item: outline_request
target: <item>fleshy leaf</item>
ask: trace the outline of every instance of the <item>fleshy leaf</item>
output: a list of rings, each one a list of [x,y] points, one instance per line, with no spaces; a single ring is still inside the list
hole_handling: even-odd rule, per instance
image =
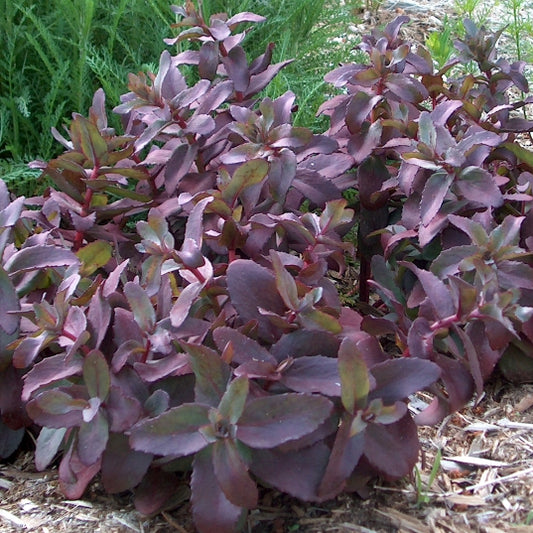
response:
[[[232,504],[249,509],[256,507],[258,499],[258,492],[256,484],[250,477],[248,473],[248,468],[240,454],[235,443],[230,439],[219,439],[213,446],[212,451],[214,472],[220,486],[226,497]]]
[[[417,460],[420,446],[418,439],[416,426],[409,415],[396,422],[388,425],[374,424],[369,424],[364,435],[364,454],[371,464],[375,467],[388,479],[397,479],[407,475],[411,472]]]
[[[222,416],[228,420],[230,424],[236,424],[242,413],[248,396],[249,386],[249,382],[245,375],[235,379],[230,383],[222,398],[218,408],[221,416]]]
[[[371,383],[366,364],[359,352],[357,345],[348,339],[345,339],[341,344],[338,356],[338,361],[341,389],[341,400],[343,405],[347,412],[353,414],[356,409],[364,407],[371,387]]]
[[[89,276],[94,273],[97,269],[106,265],[111,258],[112,254],[112,250],[111,245],[107,242],[99,240],[100,241],[95,241],[88,244],[79,250],[76,254],[78,258],[81,262],[80,273],[83,276]]]
[[[106,399],[110,389],[111,379],[109,368],[106,360],[103,354],[97,350],[92,350],[85,358],[83,365],[83,377],[89,394],[91,398],[99,398],[102,402]]]
[[[183,404],[165,412],[157,417],[141,421],[132,428],[130,438],[130,443],[133,449],[150,453],[155,453],[162,455],[182,456],[192,454],[204,448],[208,443],[199,431],[202,426],[209,424],[208,412],[209,406],[197,404]]]
[[[11,273],[45,269],[49,267],[66,266],[74,265],[79,263],[78,259],[72,252],[65,248],[47,245],[24,248],[14,254],[8,259],[4,265],[5,270]]]
[[[152,461],[153,454],[132,450],[130,449],[127,435],[120,433],[111,433],[105,450],[102,457],[101,473],[102,477],[102,482],[107,492],[112,493],[122,492],[131,489],[140,483],[143,477],[146,473]]]
[[[312,432],[327,419],[332,409],[332,403],[324,397],[291,393],[274,396],[270,396],[249,400],[239,421],[237,431],[237,438],[249,446],[256,448],[272,448],[289,441],[297,439]]]
[[[127,282],[124,287],[124,292],[134,316],[135,320],[139,326],[146,334],[153,330],[156,321],[155,312],[149,297],[144,289],[136,283],[132,282]]]
[[[194,522],[199,533],[234,533],[239,519],[243,513],[242,508],[231,503],[225,495],[218,482],[213,465],[211,448],[207,448],[196,454],[193,463],[193,471],[191,481],[191,487],[192,493],[191,498]]]
[[[35,454],[35,464],[38,471],[44,470],[51,463],[58,451],[65,435],[67,428],[51,428],[43,427],[41,430],[37,439]]]
[[[370,394],[370,399],[377,398],[381,399],[385,404],[392,404],[397,401],[407,398],[412,394],[424,389],[434,383],[440,376],[440,369],[436,364],[429,361],[416,358],[404,359],[395,359],[378,364],[372,367],[371,372],[376,381],[376,387]]]
[[[210,405],[214,407],[219,405],[231,376],[231,369],[221,358],[218,353],[204,346],[191,344],[182,344],[183,348],[186,350],[190,357],[191,366],[195,375],[195,397],[196,401]]]

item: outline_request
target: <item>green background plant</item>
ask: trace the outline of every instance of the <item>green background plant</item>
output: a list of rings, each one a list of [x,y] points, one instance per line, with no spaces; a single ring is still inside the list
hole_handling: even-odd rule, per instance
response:
[[[49,132],[52,126],[62,130],[62,125],[68,123],[72,112],[88,108],[95,90],[101,86],[106,93],[109,110],[118,104],[120,95],[125,92],[128,72],[155,71],[160,53],[167,48],[162,39],[171,36],[170,26],[175,20],[171,10],[172,0],[55,0],[45,3],[35,3],[29,0],[0,0],[0,9],[5,15],[0,21],[0,46],[3,51],[0,60],[0,170],[9,187],[19,194],[31,194],[36,172],[26,169],[26,163],[36,158],[47,160],[57,155],[60,149]],[[275,62],[295,57],[295,62],[282,72],[268,89],[268,96],[275,98],[289,89],[299,95],[295,124],[304,124],[317,131],[325,127],[325,118],[315,118],[316,109],[328,96],[323,76],[340,61],[349,59],[354,43],[336,37],[346,33],[346,25],[353,20],[352,9],[336,1],[310,0],[295,2],[255,0],[238,1],[204,0],[202,10],[208,14],[224,11],[231,15],[245,9],[266,16],[268,21],[257,26],[247,39],[246,48],[250,57],[260,55],[270,41],[276,43],[274,54]],[[111,115],[111,126],[119,127],[118,118]]]

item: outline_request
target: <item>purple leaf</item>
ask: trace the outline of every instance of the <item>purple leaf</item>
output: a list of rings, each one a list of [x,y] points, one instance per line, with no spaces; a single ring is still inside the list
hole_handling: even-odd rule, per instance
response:
[[[88,403],[86,400],[74,398],[65,392],[55,389],[42,392],[33,399],[29,401],[26,407],[28,414],[34,421],[42,426],[56,428],[78,426],[82,424],[82,411],[87,407]]]
[[[433,360],[441,369],[441,379],[446,389],[448,399],[436,398],[429,407],[416,416],[416,423],[422,425],[433,425],[439,422],[451,412],[462,408],[472,396],[474,389],[474,384],[470,373],[461,362],[438,353],[433,353]]]
[[[432,273],[418,268],[414,264],[406,262],[402,262],[402,264],[416,274],[437,316],[442,319],[455,315],[456,311],[454,303],[448,287]]]
[[[410,415],[406,415],[399,421],[389,425],[369,424],[364,434],[364,455],[373,466],[387,479],[397,479],[408,475],[412,470],[418,459],[420,444],[418,440],[417,428]]]
[[[223,351],[226,347],[228,343],[231,343],[233,351],[232,361],[238,364],[241,364],[251,360],[271,363],[276,364],[276,360],[267,350],[254,340],[244,335],[235,329],[227,327],[219,327],[214,330],[213,334],[213,338],[219,350]]]
[[[356,93],[350,100],[346,110],[346,124],[351,134],[359,132],[364,121],[367,120],[368,116],[374,107],[383,99],[382,95],[371,96],[366,93],[361,91]]]
[[[329,454],[329,448],[321,441],[309,447],[301,448],[283,453],[277,450],[260,449],[253,450],[251,471],[263,481],[279,490],[305,501],[318,501],[317,488],[328,460]]]
[[[296,392],[313,393],[320,393],[326,396],[340,396],[341,391],[339,371],[336,359],[331,357],[325,357],[318,355],[306,357],[300,357],[292,362],[286,371],[283,372],[280,382],[290,389]]]
[[[84,465],[89,466],[95,463],[101,459],[102,454],[106,447],[109,435],[109,430],[108,421],[102,411],[98,411],[90,422],[83,422],[80,426],[78,433],[77,451],[79,459]]]
[[[228,19],[226,23],[228,27],[232,28],[238,24],[244,22],[251,22],[256,23],[265,21],[266,19],[265,17],[249,12],[241,12]]]
[[[132,365],[136,371],[143,380],[149,383],[152,383],[171,375],[177,375],[190,372],[189,357],[187,354],[181,353],[173,353],[175,354],[170,354],[160,359],[152,360],[145,363],[136,362]]]
[[[304,356],[309,356],[318,355],[330,358],[336,358],[340,342],[336,336],[319,331],[309,331],[299,330],[282,336],[277,343],[273,345],[270,352],[278,362],[290,358],[298,358]]]
[[[250,82],[250,75],[245,52],[241,46],[236,46],[229,51],[227,56],[222,58],[222,62],[226,69],[228,76],[233,82],[234,88],[236,92],[244,93],[248,89]]]
[[[37,270],[53,267],[75,265],[80,263],[75,254],[65,248],[47,245],[41,245],[24,248],[15,253],[5,262],[4,267],[6,271],[10,273]]]
[[[191,479],[191,498],[194,523],[199,533],[234,533],[239,519],[243,513],[242,507],[233,504],[227,499],[218,482],[213,465],[211,449],[208,448],[195,455],[193,463],[193,471]]]
[[[127,431],[139,420],[143,413],[143,410],[139,399],[135,398],[127,393],[121,386],[116,385],[112,385],[105,406],[109,419],[110,431],[117,432],[122,432]]]
[[[344,488],[347,478],[349,477],[362,456],[364,445],[364,432],[360,432],[354,436],[350,435],[352,420],[351,416],[346,415],[342,420],[338,429],[329,460],[328,464],[319,488],[319,495],[324,499],[334,498]]]
[[[270,82],[279,72],[283,68],[292,62],[294,60],[287,60],[282,62],[270,65],[262,72],[251,76],[249,85],[247,89],[245,97],[249,98],[255,95],[265,88]]]
[[[219,63],[219,52],[217,43],[211,41],[207,41],[202,44],[199,52],[198,73],[201,78],[209,80],[214,80]]]
[[[67,428],[56,428],[58,429],[42,427],[37,440],[35,454],[35,464],[38,471],[44,470],[52,461],[58,452],[60,446],[63,441]]]
[[[479,254],[480,250],[479,246],[473,245],[464,245],[462,246],[456,246],[443,250],[437,258],[431,263],[431,272],[442,279],[455,274],[459,271],[460,263],[465,259]]]
[[[440,103],[431,111],[430,115],[435,125],[445,126],[450,116],[458,109],[463,106],[461,100],[445,100]]]
[[[182,343],[182,346],[190,356],[190,363],[196,378],[195,383],[195,398],[197,402],[205,403],[214,407],[218,405],[223,396],[229,382],[231,375],[231,370],[227,363],[222,360],[218,353],[202,345],[188,344]]]
[[[104,289],[99,289],[95,295],[91,299],[87,313],[87,329],[91,335],[92,345],[97,349],[99,348],[108,330],[108,328],[111,322],[112,310],[110,304],[103,296]]]
[[[165,167],[165,190],[170,194],[174,194],[181,180],[187,173],[191,171],[191,167],[194,162],[197,155],[198,149],[196,144],[191,145],[183,143],[179,145],[173,152]]]
[[[277,203],[284,204],[287,193],[296,175],[296,155],[290,150],[281,150],[270,162],[270,167],[268,173],[268,185],[273,198]],[[248,212],[253,206],[248,206]]]
[[[419,103],[428,97],[428,91],[422,83],[416,79],[402,74],[397,74],[391,73],[386,76],[385,81],[385,85],[397,100],[413,103]]]
[[[142,514],[146,516],[152,515],[164,509],[168,502],[172,502],[172,498],[176,493],[176,487],[178,479],[175,473],[163,471],[158,469],[150,469],[143,478],[140,485],[135,492],[135,508]]]
[[[229,266],[227,272],[227,283],[231,300],[243,322],[247,322],[251,320],[257,320],[258,324],[260,337],[266,340],[274,340],[278,335],[277,330],[265,316],[259,311],[259,307],[276,314],[283,315],[286,308],[277,290],[274,276],[272,272],[252,261],[244,260],[234,260]]]
[[[83,366],[83,359],[77,355],[73,357],[66,358],[64,354],[57,355],[48,357],[37,363],[30,370],[24,377],[24,385],[22,397],[22,401],[28,401],[32,393],[40,387],[59,380],[75,375],[81,375]]]
[[[188,285],[183,289],[181,291],[178,298],[171,309],[170,314],[171,323],[174,328],[181,326],[188,316],[191,308],[194,303],[198,298],[206,283],[195,282]]]
[[[450,187],[454,180],[454,176],[446,172],[440,172],[440,171],[433,174],[427,181],[424,187],[420,204],[421,218],[423,224],[427,226],[428,224],[435,216],[440,209],[445,198],[448,193]]]
[[[419,315],[413,322],[409,330],[407,337],[408,349],[411,356],[416,358],[427,359],[432,356],[434,349],[433,345],[434,333],[427,319]]]
[[[233,91],[233,82],[226,80],[216,85],[205,94],[202,98],[195,113],[202,114],[210,113],[221,105]]]
[[[256,484],[250,477],[248,473],[248,468],[240,455],[236,445],[231,439],[220,439],[213,445],[212,452],[214,473],[219,484],[227,499],[233,504],[240,507],[251,509],[257,507],[258,497],[258,492]]]
[[[478,167],[470,166],[461,171],[458,177],[454,184],[454,189],[461,195],[473,202],[480,203],[487,207],[498,207],[502,205],[503,201],[503,197],[499,188],[496,184],[493,176],[487,171]]]
[[[332,409],[332,403],[324,397],[290,393],[276,396],[269,396],[250,400],[246,406],[238,424],[237,433],[237,438],[249,446],[257,448],[272,448],[289,441],[297,439],[313,431],[326,420]]]
[[[492,246],[495,251],[508,246],[518,245],[520,237],[520,230],[523,224],[525,217],[508,215],[505,218],[502,223],[493,230],[490,234],[490,239],[492,242]]]
[[[380,121],[376,121],[371,124],[367,132],[362,132],[351,137],[347,147],[349,153],[354,159],[354,163],[359,164],[363,161],[380,145],[383,128]]]
[[[440,376],[441,370],[436,364],[429,361],[416,358],[405,358],[401,359],[395,359],[381,363],[372,367],[371,372],[376,381],[376,388],[369,394],[369,399],[380,398],[384,404],[392,404],[399,400],[405,399],[411,395],[428,387],[436,381]]]
[[[103,486],[108,493],[117,493],[132,489],[140,483],[145,475],[152,461],[153,455],[148,453],[131,450],[129,446],[128,437],[121,433],[111,433],[105,450],[102,457],[101,473]]]
[[[204,437],[199,431],[201,427],[210,424],[208,416],[209,406],[198,404],[182,404],[156,417],[139,422],[131,429],[130,442],[133,449],[150,453],[155,453],[162,455],[183,456],[193,454],[204,448],[208,444]]]
[[[502,289],[510,289],[514,287],[526,289],[533,289],[533,269],[527,264],[514,261],[503,260],[498,263],[497,278]]]
[[[101,458],[92,465],[84,465],[80,460],[74,447],[72,446],[63,457],[59,467],[59,476],[61,492],[68,498],[73,499],[79,499],[83,494],[88,484],[99,471],[101,463]]]

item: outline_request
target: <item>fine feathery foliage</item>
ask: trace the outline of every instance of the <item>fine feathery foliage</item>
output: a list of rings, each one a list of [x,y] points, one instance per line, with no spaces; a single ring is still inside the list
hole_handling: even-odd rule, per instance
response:
[[[89,106],[95,89],[103,87],[111,101],[117,101],[124,88],[124,81],[128,72],[152,63],[165,48],[163,40],[168,34],[168,27],[175,20],[170,10],[170,0],[55,0],[47,2],[0,0],[0,40],[2,51],[0,58],[0,156],[3,159],[25,160],[29,157],[50,158],[59,154],[49,135],[50,127],[56,127],[66,121],[72,109],[85,109]],[[150,27],[150,38],[139,39],[146,31]]]
[[[130,74],[129,89],[115,109],[125,129],[121,135],[107,121],[104,90],[97,89],[87,117],[74,113],[66,135],[53,131],[65,151],[53,160],[33,162],[54,185],[35,198],[12,197],[0,180],[0,404],[0,453],[5,458],[17,450],[26,429],[38,432],[35,461],[39,470],[58,460],[60,485],[67,498],[79,498],[98,473],[107,492],[134,491],[137,510],[148,515],[170,506],[177,485],[189,471],[193,518],[199,532],[235,532],[258,502],[258,484],[270,486],[306,501],[324,502],[344,490],[362,491],[371,478],[397,479],[411,473],[419,452],[416,424],[434,424],[478,394],[498,363],[508,376],[531,380],[533,344],[533,153],[518,143],[519,135],[533,128],[519,113],[530,100],[510,101],[509,93],[528,92],[523,63],[497,59],[495,36],[466,21],[464,39],[457,41],[458,56],[437,71],[427,49],[404,42],[400,36],[404,16],[362,40],[369,63],[344,65],[330,72],[325,80],[341,91],[319,109],[330,121],[323,135],[292,123],[296,95],[288,91],[277,98],[257,97],[289,62],[272,63],[272,46],[250,62],[242,46],[248,27],[264,18],[249,12],[205,18],[189,3],[174,10],[179,22],[171,45],[191,43],[175,55],[163,51],[156,73]],[[342,275],[346,257],[356,254],[361,265],[359,292],[371,313],[364,315],[342,305],[329,271]],[[433,396],[433,402],[415,416],[408,408],[408,398],[423,389]],[[459,61],[478,64],[478,73],[451,78]],[[341,237],[358,227],[357,251]],[[341,194],[348,189],[356,192],[351,207]]]
[[[11,189],[20,195],[27,195],[25,183],[35,178],[31,171],[23,174],[24,183],[19,189],[20,165],[36,158],[50,159],[61,153],[49,132],[52,127],[59,128],[70,120],[71,109],[88,109],[96,88],[103,87],[109,104],[117,101],[126,88],[127,74],[138,70],[153,71],[160,53],[165,49],[164,37],[168,37],[169,25],[176,20],[170,9],[171,0],[56,0],[46,3],[0,0],[0,41],[2,52],[0,56],[0,157],[2,161],[2,177]],[[332,54],[327,45],[336,35],[345,33],[349,18],[348,8],[335,1],[325,6],[323,0],[305,0],[289,3],[279,0],[265,3],[259,0],[225,2],[205,0],[201,6],[207,20],[211,14],[225,11],[235,15],[239,10],[258,11],[268,18],[247,36],[245,47],[252,58],[260,55],[269,42],[276,43],[273,53],[275,62],[291,59],[296,60],[267,87],[264,95],[274,99],[290,89],[299,94],[299,108],[295,114],[295,123],[307,125],[316,131],[327,127],[327,119],[314,117],[316,110],[326,97],[324,74],[349,55],[351,44],[339,42]],[[117,128],[120,124],[116,116],[110,116],[111,127]],[[46,185],[34,180],[34,190],[42,191]],[[178,46],[181,52],[189,45],[182,41]]]

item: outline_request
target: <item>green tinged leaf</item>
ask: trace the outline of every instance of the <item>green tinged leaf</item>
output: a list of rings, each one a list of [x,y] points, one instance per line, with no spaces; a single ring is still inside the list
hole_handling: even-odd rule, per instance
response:
[[[99,166],[107,151],[107,145],[100,133],[97,127],[88,120],[79,114],[75,114],[70,127],[71,138],[76,149],[81,150],[88,160],[94,166]]]
[[[2,266],[0,264],[0,327],[6,334],[11,335],[15,334],[18,329],[20,321],[20,317],[14,314],[9,314],[10,311],[16,311],[20,309],[20,303],[14,287],[8,275]],[[3,350],[4,347],[0,345],[0,350]]]
[[[219,409],[220,414],[230,422],[230,424],[236,424],[242,413],[248,396],[249,384],[247,376],[240,376],[232,381],[229,385],[220,402]]]
[[[275,273],[277,289],[286,306],[293,311],[298,310],[300,301],[298,297],[298,292],[296,283],[293,277],[286,269],[283,264],[279,255],[275,251],[271,251],[270,256]]]
[[[317,309],[309,309],[299,313],[298,318],[299,322],[305,327],[313,330],[318,329],[326,331],[335,334],[341,333],[342,327],[338,319],[329,314]]]
[[[107,242],[99,240],[90,243],[81,248],[76,254],[81,263],[80,271],[80,275],[84,277],[90,276],[92,274],[98,269],[106,265],[112,256],[112,246]]]
[[[341,400],[344,407],[351,415],[358,409],[365,408],[370,388],[370,381],[367,366],[360,354],[356,345],[348,339],[344,339],[339,350],[338,359],[339,371],[341,382]]]
[[[509,150],[515,155],[533,171],[533,151],[530,150],[518,144],[509,142],[502,145]]]
[[[340,225],[348,223],[352,220],[354,213],[353,209],[346,209],[347,201],[343,199],[328,201],[320,217],[320,227],[323,233],[333,230]]]
[[[129,304],[135,320],[143,332],[148,333],[152,332],[156,322],[155,312],[149,297],[144,289],[139,284],[132,282],[127,282],[124,287],[124,293]]]
[[[130,443],[133,449],[160,455],[185,456],[195,453],[207,446],[208,443],[200,431],[201,427],[210,425],[208,414],[210,410],[209,406],[198,404],[183,404],[165,412],[157,417],[144,420],[136,424],[131,430]]]
[[[83,376],[90,398],[99,398],[102,402],[106,400],[110,389],[111,381],[110,371],[106,360],[103,354],[98,350],[93,350],[84,358],[83,371]]]
[[[265,177],[268,171],[269,165],[264,159],[253,159],[242,164],[234,173],[230,181],[222,191],[222,195],[225,201],[233,204],[242,191],[251,186],[260,183]]]
[[[195,397],[196,401],[215,407],[219,405],[224,394],[231,376],[231,369],[220,357],[218,353],[204,346],[199,345],[182,343],[182,346],[189,355],[192,368],[196,378],[195,387]]]

